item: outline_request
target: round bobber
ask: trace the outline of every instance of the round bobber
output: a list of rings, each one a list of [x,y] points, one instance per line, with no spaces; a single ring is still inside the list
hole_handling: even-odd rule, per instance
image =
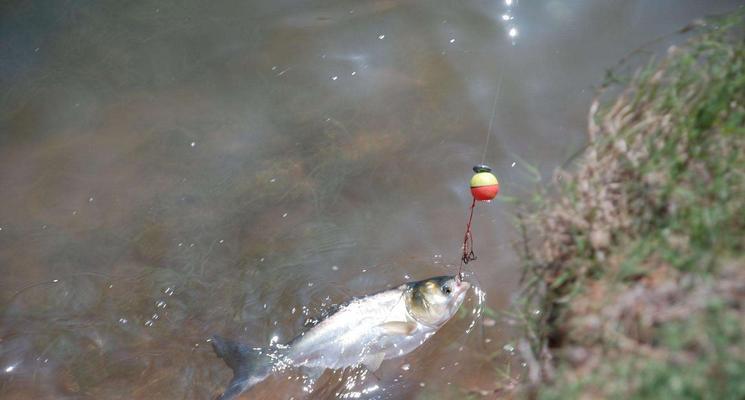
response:
[[[497,179],[491,172],[491,168],[483,164],[473,166],[474,175],[470,181],[471,192],[475,200],[482,201],[492,200],[496,197],[499,191],[499,184]]]

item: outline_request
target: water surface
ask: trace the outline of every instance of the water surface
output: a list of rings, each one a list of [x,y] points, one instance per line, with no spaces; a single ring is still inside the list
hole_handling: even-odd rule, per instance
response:
[[[7,399],[207,399],[219,392],[231,375],[204,340],[215,332],[257,345],[292,339],[307,320],[329,304],[415,279],[454,270],[470,198],[466,187],[472,165],[485,159],[500,178],[503,195],[523,198],[533,185],[528,163],[547,176],[582,146],[592,87],[602,80],[605,70],[628,52],[703,15],[734,9],[738,1],[532,1],[372,1],[162,2],[12,1],[0,6],[0,260],[0,397]],[[375,378],[350,371],[331,374],[307,396],[295,375],[276,377],[255,389],[258,396],[328,398],[461,398],[464,393],[489,393],[497,387],[498,371],[511,361],[509,327],[502,323],[466,334],[468,309],[420,350],[404,358],[385,362]],[[508,203],[480,204],[475,215],[476,262],[471,264],[494,310],[506,309],[520,274],[510,242],[516,237]],[[495,92],[499,86],[492,136],[485,145]]]

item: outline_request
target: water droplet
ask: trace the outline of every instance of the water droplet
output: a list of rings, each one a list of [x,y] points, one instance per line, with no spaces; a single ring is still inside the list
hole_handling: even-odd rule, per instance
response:
[[[92,203],[94,200],[93,196],[92,198],[91,196],[88,200],[89,203]]]
[[[276,182],[276,178],[272,178],[268,181],[271,183],[272,183]]]
[[[159,319],[159,315],[156,313],[157,314],[153,314],[151,318],[153,320],[157,320]]]
[[[424,387],[426,386],[425,382],[420,382],[419,385],[420,387]]]
[[[192,141],[190,144],[191,147],[195,147],[196,146],[196,142]]]
[[[166,308],[167,304],[165,301],[161,300],[157,302],[156,305],[157,308]]]
[[[511,165],[511,167],[515,167],[516,163],[516,162],[513,161]]]
[[[121,318],[117,321],[122,324],[127,324],[128,322],[129,321],[125,318]]]
[[[334,265],[330,268],[334,271],[338,271],[339,269],[339,267],[335,265]]]
[[[503,346],[503,350],[504,350],[510,353],[513,353],[515,350],[514,346],[508,343]]]
[[[409,279],[411,279],[410,275],[406,274],[405,273],[404,278],[408,280]]]
[[[518,33],[517,29],[513,27],[514,28],[510,28],[509,32],[508,30],[508,35],[513,38],[517,36],[518,34]]]
[[[355,71],[354,70],[351,74],[352,76],[356,76],[357,72]]]
[[[272,66],[271,69],[273,71],[277,69],[277,66]]]
[[[383,34],[379,35],[378,38],[379,40],[383,40],[385,37],[385,35]]]
[[[174,293],[174,289],[170,287],[167,287],[164,291],[165,294],[169,296],[172,296]]]
[[[288,213],[283,213],[282,218],[286,218],[288,215]]]
[[[312,282],[308,282],[308,287],[313,287],[314,285],[314,283]]]
[[[409,371],[410,369],[410,363],[409,365],[408,363],[403,365],[402,364],[401,369],[405,371]]]
[[[338,76],[333,76],[332,75],[331,80],[336,81],[338,78]]]
[[[455,41],[455,38],[451,38],[449,42],[450,43],[452,44],[455,43],[456,39]]]
[[[513,2],[513,0],[505,0],[505,4],[508,6],[511,6]]]
[[[223,244],[224,243],[224,239],[222,239],[218,241],[220,242],[218,243]]]
[[[154,323],[152,320],[147,320],[144,325],[148,327],[152,327]]]
[[[58,283],[59,281],[59,279],[53,279],[52,282],[54,283]]]
[[[511,19],[510,15],[508,14],[503,14],[501,17],[503,21],[507,21]]]

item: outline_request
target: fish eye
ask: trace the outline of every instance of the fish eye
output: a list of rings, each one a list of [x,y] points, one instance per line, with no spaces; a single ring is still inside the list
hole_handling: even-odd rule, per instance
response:
[[[445,294],[449,294],[453,291],[452,290],[448,285],[444,285],[442,288],[443,292],[447,293]]]

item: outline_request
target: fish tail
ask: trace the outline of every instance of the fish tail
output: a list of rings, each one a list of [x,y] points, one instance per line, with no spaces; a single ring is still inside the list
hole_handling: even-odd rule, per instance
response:
[[[270,358],[262,351],[240,343],[222,338],[216,335],[211,338],[211,343],[214,351],[218,357],[223,359],[228,366],[232,369],[234,375],[224,392],[216,400],[232,400],[248,389],[267,378],[270,374],[272,369],[272,363]]]

